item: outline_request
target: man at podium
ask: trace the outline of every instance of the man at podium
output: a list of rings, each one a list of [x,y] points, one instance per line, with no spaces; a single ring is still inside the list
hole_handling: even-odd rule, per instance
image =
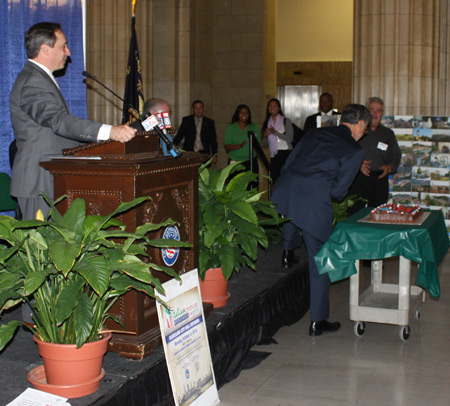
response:
[[[59,23],[42,22],[32,26],[25,35],[25,44],[28,60],[15,82],[10,97],[10,109],[11,119],[17,144],[17,152],[12,170],[11,195],[16,197],[24,219],[33,219],[38,209],[42,210],[45,216],[48,211],[48,206],[41,196],[41,191],[53,200],[53,176],[38,165],[42,161],[49,160],[51,156],[61,154],[63,149],[77,147],[80,142],[95,142],[109,139],[126,143],[135,136],[136,130],[125,125],[113,126],[87,120],[71,115],[53,73],[64,68],[67,58],[70,54],[66,38]]]

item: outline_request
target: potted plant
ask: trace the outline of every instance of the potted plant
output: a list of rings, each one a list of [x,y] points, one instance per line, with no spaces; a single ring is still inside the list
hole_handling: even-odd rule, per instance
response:
[[[226,285],[235,270],[236,273],[244,267],[255,268],[259,246],[267,248],[270,235],[279,233],[279,227],[283,220],[279,215],[271,201],[260,200],[264,192],[258,192],[256,188],[250,189],[249,185],[260,176],[249,171],[242,172],[244,166],[239,163],[233,163],[220,170],[211,169],[208,162],[199,168],[199,274],[201,281],[202,296],[204,301],[212,302],[215,307],[223,306],[229,296]],[[213,279],[218,279],[225,285],[218,294],[219,298],[214,298],[205,291],[205,279],[206,273],[215,275]]]
[[[65,348],[71,348],[78,354],[102,338],[104,342],[99,364],[99,371],[91,372],[86,384],[81,383],[83,393],[74,395],[74,387],[80,383],[66,382],[61,379],[74,377],[74,371],[71,367],[65,372],[54,373],[49,371],[50,362],[44,361],[44,366],[46,383],[37,388],[64,396],[60,388],[70,388],[67,398],[82,396],[97,390],[98,384],[92,385],[93,378],[101,377],[101,364],[110,334],[104,331],[104,323],[109,316],[108,311],[117,299],[131,289],[140,290],[155,298],[154,289],[164,293],[163,287],[151,271],[161,271],[178,279],[176,272],[171,269],[149,262],[148,247],[185,247],[191,245],[180,241],[147,238],[147,233],[173,223],[172,219],[160,224],[144,224],[132,232],[126,231],[126,226],[114,217],[137,206],[150,198],[142,197],[122,204],[108,216],[86,215],[86,206],[83,199],[75,199],[64,215],[60,214],[55,206],[64,196],[53,203],[44,196],[50,207],[48,219],[18,220],[5,216],[0,216],[0,313],[22,302],[28,303],[32,310],[33,324],[24,325],[33,332],[36,342],[60,344]],[[0,351],[10,341],[20,321],[12,321],[0,327]],[[84,378],[75,377],[77,382]]]

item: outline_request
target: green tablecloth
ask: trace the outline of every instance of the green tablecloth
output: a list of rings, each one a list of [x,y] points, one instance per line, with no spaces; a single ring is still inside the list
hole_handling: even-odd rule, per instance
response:
[[[402,256],[420,264],[416,280],[416,284],[428,290],[433,297],[440,297],[440,286],[437,266],[441,261],[446,253],[449,246],[449,239],[442,212],[433,210],[422,225],[403,225],[381,224],[358,222],[358,220],[369,214],[371,208],[365,208],[352,216],[340,222],[329,239],[315,257],[316,263],[320,273],[329,273],[330,280],[334,282],[348,277],[356,273],[355,259],[378,259],[398,256]]]

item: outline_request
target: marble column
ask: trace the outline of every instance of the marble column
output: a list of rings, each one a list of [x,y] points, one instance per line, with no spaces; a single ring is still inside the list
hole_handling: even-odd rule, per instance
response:
[[[354,0],[354,54],[353,77],[353,102],[363,103],[371,96],[378,96],[384,99],[386,114],[399,114],[450,115],[449,73],[447,68],[449,61],[448,25],[449,21],[449,0]]]

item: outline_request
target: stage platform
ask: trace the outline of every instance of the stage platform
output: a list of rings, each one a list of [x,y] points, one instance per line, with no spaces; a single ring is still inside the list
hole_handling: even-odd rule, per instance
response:
[[[260,252],[256,271],[246,270],[234,275],[230,280],[229,287],[231,298],[225,307],[215,310],[206,321],[216,380],[219,388],[237,377],[242,370],[256,365],[270,353],[251,352],[251,347],[258,343],[271,342],[273,336],[280,327],[294,323],[302,318],[309,308],[309,287],[306,252],[303,247],[295,252],[300,258],[300,263],[290,269],[281,268],[282,245],[271,244],[268,250]],[[159,347],[150,355],[141,361],[129,360],[111,352],[107,353],[104,360],[105,377],[101,383],[98,391],[88,396],[68,401],[73,406],[97,405],[126,406],[143,406],[147,405],[168,406],[174,404],[164,356],[163,348]],[[43,363],[30,333],[21,328],[7,348],[0,355],[0,370],[4,372],[1,380],[0,405],[6,405],[31,385],[26,378],[28,371]],[[3,322],[20,316],[20,311],[16,310],[3,316]]]

